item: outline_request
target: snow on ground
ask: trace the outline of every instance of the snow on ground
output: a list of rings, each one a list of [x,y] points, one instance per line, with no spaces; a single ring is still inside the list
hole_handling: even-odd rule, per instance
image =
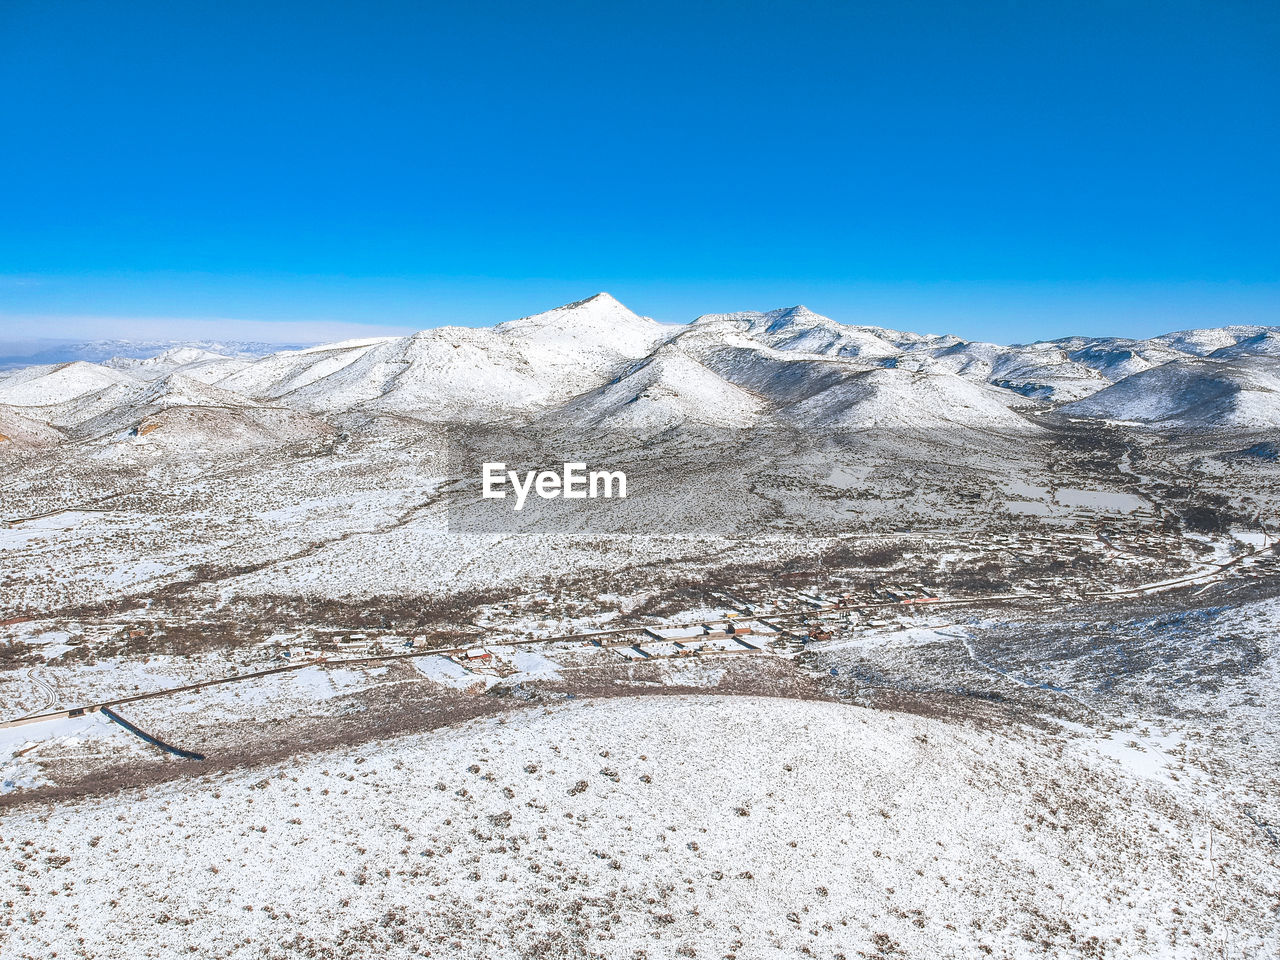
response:
[[[497,678],[474,673],[455,661],[443,655],[410,658],[408,662],[421,674],[436,683],[457,689],[467,689],[477,684],[488,686],[497,682]]]
[[[1054,498],[1058,503],[1075,508],[1087,508],[1101,512],[1131,513],[1144,512],[1151,512],[1151,504],[1137,495],[1117,491],[1062,488],[1055,492]]]
[[[41,683],[31,685],[28,671],[0,674],[0,694],[6,706],[0,719],[9,719],[39,709],[74,706],[158,690],[202,679],[234,673],[236,668],[222,659],[212,656],[188,657],[154,656],[145,660],[105,657],[93,662],[70,662],[54,660],[37,668],[35,675]],[[50,701],[48,687],[52,687],[56,694]]]
[[[4,956],[168,957],[187,952],[218,957],[665,957],[669,956],[1164,957],[1266,956],[1280,948],[1265,889],[1275,889],[1276,863],[1260,863],[1239,841],[1240,824],[1216,823],[1210,862],[1206,821],[1163,789],[1104,764],[1062,757],[1061,741],[827,703],[776,699],[670,696],[609,701],[571,701],[362,748],[331,752],[251,771],[170,783],[116,796],[13,810],[4,820],[5,896],[12,908],[0,931]]]
[[[176,694],[164,701],[163,710],[177,714],[199,713],[207,720],[217,719],[236,720],[248,717],[263,720],[290,714],[324,715],[357,710],[358,706],[351,702],[334,705],[327,702],[378,685],[369,678],[386,673],[385,667],[372,670],[314,666],[309,666],[298,670],[249,679],[245,681]]]
[[[13,637],[19,640],[28,647],[35,648],[35,652],[45,660],[54,660],[74,648],[67,641],[72,639],[71,634],[64,630],[49,630],[38,624],[17,624],[12,633]]]
[[[536,678],[546,679],[559,677],[560,665],[537,651],[529,649],[516,649],[505,656],[520,675],[531,679]]]
[[[891,627],[879,629],[869,628],[860,629],[848,638],[811,643],[810,649],[824,653],[849,648],[906,647],[921,646],[950,641],[955,643],[955,635],[939,627],[923,626],[914,626],[905,628]]]
[[[0,547],[9,550],[24,547],[33,542],[40,542],[64,533],[74,536],[79,528],[98,519],[93,513],[86,511],[65,511],[26,521],[19,527],[8,527],[0,524]]]
[[[135,737],[97,712],[73,718],[66,718],[0,729],[0,794],[41,785],[49,781],[41,773],[37,759],[53,751],[65,752],[69,750],[82,754],[105,746],[114,749],[136,747]],[[0,947],[4,934],[0,931]]]
[[[712,662],[691,658],[671,659],[663,664],[662,677],[661,681],[655,681],[654,685],[664,684],[691,687],[714,687],[721,681],[726,671]]]
[[[1174,764],[1162,748],[1171,745],[1154,742],[1148,737],[1139,737],[1126,730],[1114,730],[1106,733],[1093,735],[1089,743],[1090,747],[1123,767],[1133,776],[1150,778],[1161,781],[1172,790],[1179,790],[1179,782],[1170,772]]]
[[[1151,513],[1151,503],[1136,495],[1119,491],[1061,488],[1051,492],[1046,488],[1024,483],[1009,483],[1006,492],[1016,497],[1005,502],[1005,508],[1014,515],[1062,518],[1076,517],[1081,510],[1105,514],[1138,514]]]

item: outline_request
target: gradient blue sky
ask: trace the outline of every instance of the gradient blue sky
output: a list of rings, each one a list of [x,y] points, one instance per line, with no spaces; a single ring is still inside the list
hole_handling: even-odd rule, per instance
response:
[[[0,17],[0,325],[11,335],[254,334],[301,340],[369,329],[495,322],[607,289],[642,314],[683,321],[703,312],[804,304],[839,319],[1009,341],[1082,333],[1151,334],[1181,327],[1280,319],[1280,4],[1184,2],[606,3],[46,2],[4,0]]]

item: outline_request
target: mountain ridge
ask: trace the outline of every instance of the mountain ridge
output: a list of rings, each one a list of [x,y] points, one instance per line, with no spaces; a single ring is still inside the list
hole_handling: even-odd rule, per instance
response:
[[[1143,340],[1121,337],[1071,337],[1008,345],[839,322],[800,305],[771,310],[701,315],[688,324],[666,324],[637,314],[603,291],[578,301],[488,327],[441,326],[398,337],[364,338],[260,354],[164,341],[150,356],[127,355],[0,370],[0,410],[24,435],[45,443],[103,428],[126,435],[160,406],[229,411],[267,407],[313,417],[359,415],[372,423],[385,414],[433,424],[550,421],[594,430],[612,425],[642,434],[686,426],[737,428],[775,423],[812,429],[1006,433],[1017,436],[1043,429],[1030,412],[1124,422],[1150,429],[1259,429],[1280,426],[1274,371],[1280,357],[1280,327],[1248,325],[1178,331]]]

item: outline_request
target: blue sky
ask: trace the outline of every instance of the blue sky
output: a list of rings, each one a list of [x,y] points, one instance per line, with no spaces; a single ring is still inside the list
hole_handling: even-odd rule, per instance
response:
[[[639,312],[674,321],[713,311],[805,304],[834,318],[1008,341],[1082,333],[1151,334],[1180,327],[1280,320],[1280,6],[1263,2],[1037,3],[526,3],[38,2],[6,0],[0,21],[0,324],[12,335],[253,334],[295,339],[454,322],[487,324],[608,289]]]

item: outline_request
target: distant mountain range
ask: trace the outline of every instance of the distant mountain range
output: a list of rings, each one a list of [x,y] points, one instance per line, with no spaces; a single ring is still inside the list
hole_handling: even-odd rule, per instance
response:
[[[311,344],[291,344],[233,341],[185,340],[132,340],[106,339],[89,341],[32,340],[22,341],[0,341],[0,371],[34,365],[57,364],[77,361],[102,362],[114,358],[146,358],[171,349],[189,347],[230,356],[245,357],[260,356],[286,349],[300,349]]]
[[[268,440],[316,436],[386,417],[434,424],[512,422],[594,431],[618,430],[641,438],[684,426],[740,428],[775,424],[826,430],[928,431],[961,439],[980,433],[1019,436],[1042,431],[1046,416],[1123,421],[1143,429],[1266,431],[1280,426],[1280,327],[1239,326],[1174,333],[1145,340],[1079,337],[1009,346],[839,323],[800,306],[772,311],[708,315],[684,325],[663,324],[637,315],[606,293],[491,328],[441,327],[405,337],[381,337],[287,350],[258,344],[103,341],[78,347],[75,359],[32,363],[0,373],[0,435],[17,447],[70,441],[209,444],[220,438]]]

